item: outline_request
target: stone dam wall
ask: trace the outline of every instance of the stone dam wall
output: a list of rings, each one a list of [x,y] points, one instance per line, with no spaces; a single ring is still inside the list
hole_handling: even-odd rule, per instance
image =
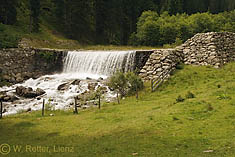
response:
[[[4,49],[0,50],[0,81],[4,81],[12,84],[19,83],[20,83],[30,78],[38,78],[41,76],[55,73],[62,72],[63,68],[63,63],[64,59],[67,54],[68,51],[64,50],[43,49],[27,48],[18,48],[16,49]],[[154,51],[136,51],[136,55],[134,59],[134,69],[138,70],[143,68],[142,67],[144,66],[150,55]]]
[[[210,65],[216,68],[223,66],[226,62],[235,61],[235,33],[222,32],[220,33],[211,32],[209,33],[201,33],[197,34],[193,37],[180,46],[174,49],[164,49],[144,51],[136,51],[135,63],[134,68],[140,71],[139,73],[143,80],[148,80],[161,78],[164,73],[170,76],[170,72],[175,69],[178,64],[181,63],[193,65]],[[16,49],[4,49],[0,50],[0,81],[5,81],[13,84],[21,82],[29,78],[37,78],[43,75],[56,73],[57,72],[61,72],[63,67],[63,60],[67,53],[67,51],[61,50],[44,49],[24,48],[20,48]]]
[[[140,71],[140,75],[142,79],[146,81],[154,79],[160,79],[164,73],[169,76],[171,71],[176,68],[177,64],[182,63],[192,65],[205,65],[205,66],[209,65],[218,68],[231,61],[235,61],[235,33],[223,32],[211,32],[209,33],[201,33],[197,34],[193,37],[180,46],[174,49],[168,49],[156,50],[152,53],[144,66]]]
[[[62,71],[63,62],[63,58],[66,53],[66,52],[61,50],[39,49],[4,49],[0,50],[0,71],[1,81],[3,81],[8,82],[13,84],[22,82],[27,79],[32,78],[37,78],[43,75],[50,74]]]

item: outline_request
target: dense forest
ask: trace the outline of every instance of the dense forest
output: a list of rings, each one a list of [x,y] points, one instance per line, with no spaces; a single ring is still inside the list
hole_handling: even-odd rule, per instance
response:
[[[0,0],[0,32],[2,32],[0,39],[7,39],[10,41],[16,40],[8,37],[6,32],[3,36],[6,25],[20,26],[24,28],[29,32],[40,32],[41,21],[45,21],[57,31],[64,34],[68,38],[77,40],[81,42],[93,44],[109,44],[124,45],[128,44],[141,45],[161,45],[184,41],[195,33],[211,31],[235,31],[235,14],[233,10],[235,9],[235,0]]]

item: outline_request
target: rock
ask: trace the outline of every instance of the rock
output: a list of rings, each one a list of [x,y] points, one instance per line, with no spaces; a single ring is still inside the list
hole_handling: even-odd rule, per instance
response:
[[[79,79],[72,81],[71,84],[74,85],[79,85],[81,81],[82,80],[77,80]]]
[[[18,96],[22,96],[23,95],[25,90],[26,90],[26,88],[22,86],[18,86],[17,88],[16,86],[16,93]]]
[[[34,98],[38,96],[35,90],[34,92],[33,89],[30,87],[26,88],[22,86],[18,86],[16,89],[16,93],[19,97],[20,96],[27,98]]]
[[[11,98],[8,96],[7,96],[3,98],[3,101],[7,102],[10,101]]]
[[[101,77],[97,80],[101,81],[105,79],[104,78]]]
[[[25,111],[27,112],[31,112],[32,110],[33,109],[29,108]]]
[[[68,90],[69,88],[69,83],[64,83],[60,85],[59,85],[57,89],[58,90]]]
[[[23,97],[28,98],[33,98],[37,97],[37,95],[35,91],[32,91],[30,87],[28,88],[27,88],[23,95]]]
[[[93,80],[91,78],[87,77],[86,76],[86,80]]]
[[[45,91],[39,88],[37,88],[36,91],[37,96],[38,96],[42,95],[46,93]]]
[[[96,86],[99,84],[96,82],[94,83],[88,83],[88,89],[94,91]]]
[[[11,96],[10,97],[10,101],[13,102],[17,100],[19,100],[19,98],[13,95]]]
[[[4,108],[2,113],[6,113],[8,111],[5,109]]]
[[[3,79],[8,81],[11,80],[10,76],[6,75],[5,76],[4,74]]]

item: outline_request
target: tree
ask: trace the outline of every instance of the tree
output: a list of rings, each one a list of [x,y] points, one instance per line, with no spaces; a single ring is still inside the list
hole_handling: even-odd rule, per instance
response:
[[[40,19],[39,21],[40,9],[40,0],[32,0],[28,1],[30,2],[30,12],[31,10],[30,19],[30,32],[39,32],[39,27]]]
[[[157,21],[159,17],[157,13],[152,11],[145,11],[141,16],[138,21],[137,26],[137,32],[136,37],[139,44],[144,45],[151,46],[158,45],[159,41],[159,37],[160,37],[159,33],[159,29],[160,29],[159,25],[157,22]]]
[[[117,94],[117,98],[118,103],[120,103],[119,99],[119,95],[118,94],[121,94],[121,98],[122,97],[125,95],[126,91],[127,84],[127,80],[124,73],[120,72],[116,72],[110,79],[108,85],[115,90],[116,90]]]
[[[144,85],[142,80],[139,76],[132,72],[128,72],[126,75],[127,80],[129,85],[129,91],[130,93],[135,92],[136,96],[136,99],[138,99],[138,92],[145,87],[144,86]]]
[[[193,15],[191,15],[189,20],[191,20],[192,26],[192,27],[194,30],[193,34],[194,33],[204,33],[212,31],[214,31],[214,26],[211,14],[209,13],[198,13]]]
[[[0,23],[6,24],[8,25],[12,25],[16,23],[17,19],[17,9],[16,11],[18,1],[16,0],[1,0],[0,3]]]

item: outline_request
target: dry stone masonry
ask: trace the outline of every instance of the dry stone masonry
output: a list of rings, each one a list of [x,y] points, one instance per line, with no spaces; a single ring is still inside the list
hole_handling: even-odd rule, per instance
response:
[[[210,33],[203,33],[197,34],[192,38],[188,40],[181,46],[181,50],[183,51],[184,55],[184,63],[186,64],[201,65],[210,65],[216,68],[218,68],[226,63],[231,61],[235,61],[235,33],[222,32],[218,33],[212,32]]]
[[[148,60],[145,65],[140,72],[140,75],[145,81],[159,78],[164,73],[168,73],[173,70],[174,70],[177,64],[181,63],[193,65],[209,65],[218,68],[231,61],[235,61],[235,33],[223,32],[211,32],[209,33],[201,33],[197,34],[193,37],[185,42],[184,44],[174,49],[169,49],[155,50],[150,56]]]
[[[29,78],[37,78],[43,75],[48,74],[55,72],[61,71],[62,70],[63,60],[62,60],[64,53],[64,51],[57,50],[41,49],[31,49],[27,48],[29,49],[6,49],[0,50],[0,72],[1,78],[7,82],[15,84],[15,83],[19,83]]]
[[[175,69],[178,63],[183,63],[193,65],[210,65],[216,68],[220,67],[226,63],[231,61],[235,61],[235,33],[223,32],[215,33],[217,32],[211,32],[209,33],[201,33],[197,34],[182,45],[174,49],[167,49],[147,51],[137,51],[136,54],[134,64],[135,62],[135,69],[140,69],[140,76],[145,80],[149,80],[159,78],[162,74],[167,73]],[[63,59],[67,52],[62,50],[43,49],[27,48],[19,48],[17,49],[4,49],[0,50],[0,81],[4,80],[4,81],[12,83],[19,83],[29,78],[37,78],[43,75],[50,74],[54,72],[58,72],[62,71],[63,65]]]
[[[182,52],[176,49],[163,49],[161,50],[157,50],[152,53],[149,58],[145,65],[140,72],[140,76],[146,81],[152,79],[156,79],[161,76],[162,76],[162,73],[168,73],[176,68],[176,65],[182,61],[183,59],[183,57]]]

